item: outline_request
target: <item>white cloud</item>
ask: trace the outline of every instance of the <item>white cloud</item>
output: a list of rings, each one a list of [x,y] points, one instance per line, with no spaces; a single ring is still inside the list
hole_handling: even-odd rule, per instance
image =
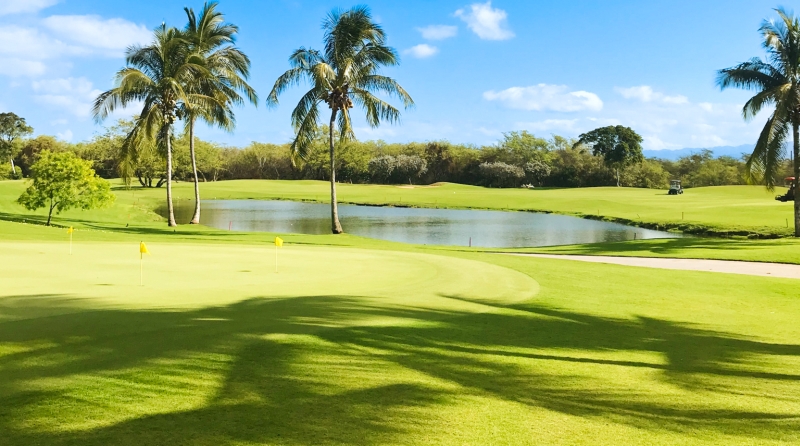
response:
[[[50,108],[61,109],[74,115],[82,118],[86,118],[90,115],[93,102],[98,95],[103,92],[93,88],[93,84],[87,78],[65,78],[61,79],[53,79],[37,81],[32,82],[32,87],[35,93],[34,98],[35,101]]]
[[[682,95],[668,96],[660,92],[656,92],[649,86],[644,85],[642,86],[638,86],[626,88],[618,87],[614,87],[615,91],[627,99],[636,99],[643,102],[660,102],[668,104],[684,104],[688,103],[688,98]]]
[[[58,3],[58,0],[3,0],[0,3],[0,15],[4,15],[22,13],[33,13]]]
[[[512,38],[515,34],[509,29],[506,22],[507,14],[504,10],[492,8],[490,0],[485,3],[475,3],[469,6],[469,12],[464,9],[460,9],[455,12],[455,16],[463,20],[474,33],[478,35],[481,39],[490,40],[504,40]]]
[[[569,91],[568,87],[564,85],[539,84],[534,86],[522,87],[512,87],[498,92],[488,91],[483,94],[485,99],[491,101],[500,101],[508,107],[515,109],[543,111],[574,112],[586,110],[599,111],[603,109],[603,102],[596,94],[585,91]]]
[[[63,38],[93,49],[100,50],[113,57],[120,56],[127,47],[134,44],[148,44],[152,39],[152,32],[145,27],[120,18],[104,19],[96,15],[65,15],[63,16],[51,16],[44,19],[42,23],[51,32]]]
[[[17,58],[12,58],[0,57],[0,75],[4,75],[14,77],[22,76],[31,77],[42,75],[46,70],[45,64],[40,61],[25,60]]]
[[[76,55],[88,53],[87,51],[77,47],[70,46],[59,40],[54,39],[37,29],[33,28],[22,27],[14,25],[0,26],[0,41],[8,43],[0,47],[0,56],[7,55],[12,55],[27,60],[41,60],[48,59],[65,55]]]
[[[69,142],[73,139],[73,132],[68,129],[63,132],[60,132],[56,134],[57,138],[61,140]]]
[[[702,109],[708,112],[712,112],[714,109],[713,104],[706,102],[702,102],[704,103],[698,103],[698,106]]]
[[[449,38],[454,37],[457,33],[458,28],[456,26],[442,25],[431,25],[426,27],[417,29],[421,34],[423,38],[430,40],[441,40]]]
[[[416,58],[425,58],[430,57],[439,52],[437,47],[426,44],[419,44],[408,49],[404,51],[404,54],[409,54]]]
[[[516,124],[516,127],[534,132],[549,132],[556,131],[577,132],[576,126],[578,122],[578,119],[565,120],[563,119],[546,119],[546,120],[534,122],[521,122]]]

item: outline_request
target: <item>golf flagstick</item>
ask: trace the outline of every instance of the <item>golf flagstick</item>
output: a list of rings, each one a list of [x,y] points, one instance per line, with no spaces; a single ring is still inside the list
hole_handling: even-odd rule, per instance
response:
[[[276,237],[275,240],[275,272],[278,273],[278,248],[282,246],[283,245],[283,241],[280,237]]]
[[[150,255],[149,251],[146,246],[144,242],[140,242],[140,250],[139,248],[140,254],[140,286],[143,286],[143,255],[146,254]]]
[[[74,228],[71,226],[70,226],[67,231],[69,235],[70,238],[69,243],[69,254],[72,255],[72,244]]]

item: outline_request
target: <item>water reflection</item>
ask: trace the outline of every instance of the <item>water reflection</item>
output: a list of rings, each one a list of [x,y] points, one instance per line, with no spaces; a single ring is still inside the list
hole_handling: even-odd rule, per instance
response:
[[[348,233],[374,238],[407,243],[466,246],[471,242],[476,247],[516,247],[543,246],[643,239],[680,237],[679,234],[637,228],[614,223],[602,222],[552,214],[471,210],[425,209],[341,205],[339,209],[342,225]],[[283,201],[242,200],[211,200],[203,202],[201,223],[216,228],[241,231],[299,233],[306,234],[330,234],[330,205],[324,204]],[[175,208],[177,221],[190,221],[194,205],[187,202]]]

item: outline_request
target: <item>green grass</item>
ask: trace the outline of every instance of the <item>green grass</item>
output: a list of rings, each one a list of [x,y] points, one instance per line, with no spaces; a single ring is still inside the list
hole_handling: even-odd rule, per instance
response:
[[[680,239],[659,239],[561,246],[511,249],[502,249],[506,252],[616,256],[706,259],[800,264],[800,240],[789,238],[761,240],[706,238],[682,238]],[[497,249],[486,249],[488,253]]]
[[[495,189],[453,184],[425,187],[339,184],[338,189],[341,202],[380,205],[544,211],[627,222],[641,226],[678,229],[690,232],[724,235],[784,236],[791,234],[792,204],[774,201],[773,194],[760,186],[725,186],[688,189],[681,196],[669,196],[662,190],[611,187],[568,189]],[[278,199],[324,201],[329,200],[329,183],[317,181],[290,181],[240,180],[201,184],[201,192],[204,199]],[[92,215],[93,224],[100,222],[146,224],[161,220],[150,210],[163,203],[163,189],[123,191],[118,187],[119,202],[113,209]],[[0,218],[23,218],[30,214],[11,202],[23,191],[24,184],[19,181],[0,182]],[[175,187],[176,201],[190,203],[193,193],[191,183],[178,183]],[[64,214],[58,221],[82,220],[85,214],[75,211]]]
[[[76,242],[72,257],[63,242],[1,242],[0,353],[0,427],[6,444],[473,444],[632,444],[790,444],[800,441],[800,353],[796,281],[583,264],[478,253],[425,253],[287,244],[280,252],[280,273],[274,273],[273,248],[227,243],[152,242],[145,263],[145,286],[140,287],[136,242]]]
[[[32,445],[477,444],[797,444],[800,440],[800,306],[795,280],[652,269],[510,256],[485,252],[404,245],[350,236],[281,235],[288,242],[279,252],[279,273],[275,273],[273,234],[238,233],[185,225],[172,232],[152,211],[164,191],[119,191],[119,201],[109,210],[66,213],[56,223],[76,226],[72,256],[64,229],[0,220],[0,445]],[[560,248],[577,252],[725,255],[730,251],[749,258],[778,253],[790,258],[794,241],[696,239]],[[39,222],[43,216],[25,212],[9,202],[21,184],[0,182],[0,218]],[[139,286],[138,241],[145,240],[152,254],[144,259],[144,286]]]

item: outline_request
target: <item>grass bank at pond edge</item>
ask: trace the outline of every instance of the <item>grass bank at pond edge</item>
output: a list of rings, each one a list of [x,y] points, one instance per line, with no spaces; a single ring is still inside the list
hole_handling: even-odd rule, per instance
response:
[[[727,237],[772,238],[792,235],[790,224],[792,213],[791,204],[776,202],[770,193],[760,186],[727,186],[687,189],[685,195],[671,196],[660,190],[610,187],[566,189],[499,189],[444,183],[431,186],[398,186],[338,184],[340,203],[358,205],[493,210],[553,213],[626,224],[651,229],[679,231],[690,234]],[[304,201],[326,203],[329,198],[329,184],[321,181],[239,180],[200,184],[203,199],[248,199]],[[102,220],[127,221],[131,224],[153,223],[162,220],[153,210],[164,203],[164,189],[123,188],[118,181],[114,181],[118,202],[111,210],[92,212]],[[0,220],[40,219],[44,212],[30,213],[13,202],[26,184],[21,181],[0,181]],[[177,183],[174,189],[175,203],[192,202],[192,183]],[[54,222],[81,220],[84,213],[72,211],[55,218]]]

